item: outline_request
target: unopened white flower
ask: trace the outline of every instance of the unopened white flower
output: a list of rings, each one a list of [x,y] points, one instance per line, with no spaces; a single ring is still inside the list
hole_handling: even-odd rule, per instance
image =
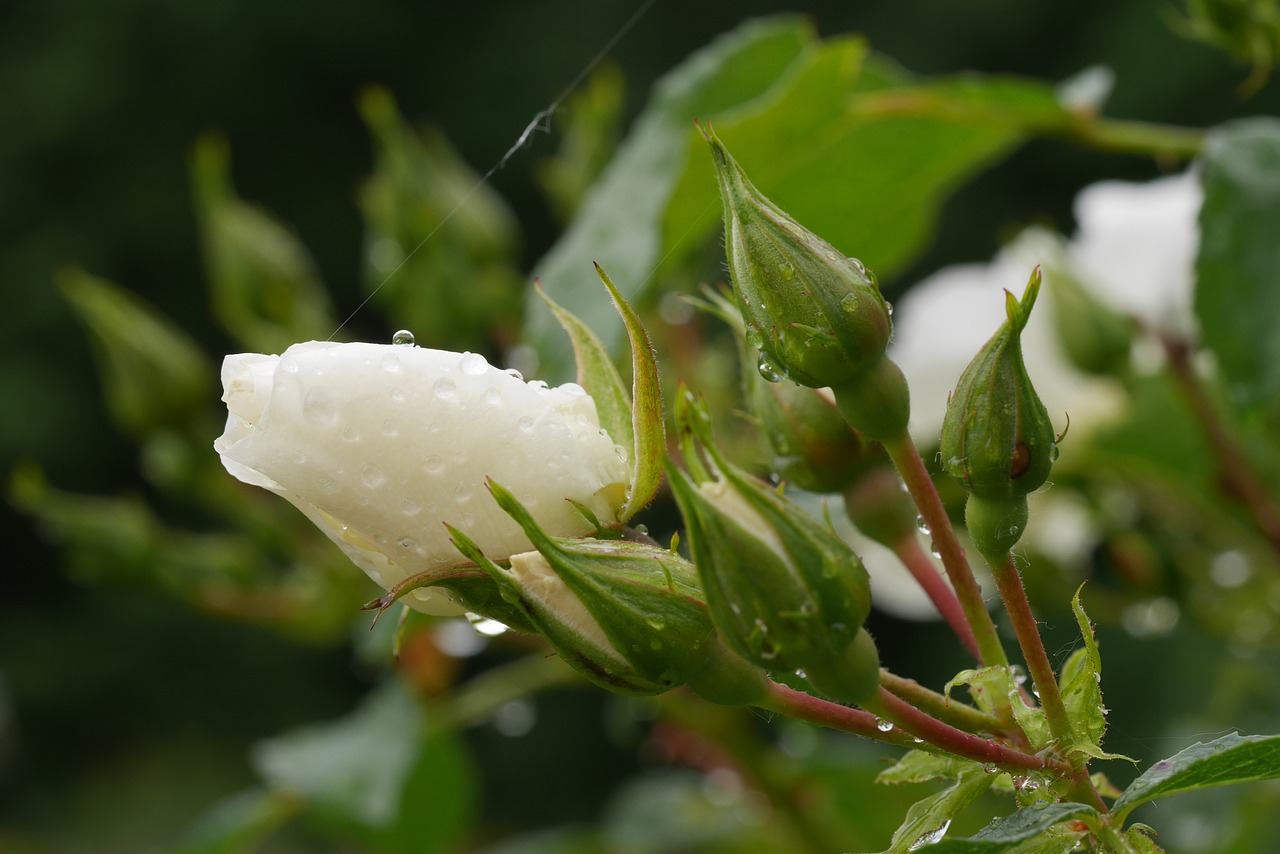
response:
[[[498,507],[484,486],[488,477],[510,488],[546,531],[557,536],[587,535],[594,527],[570,501],[587,506],[602,523],[615,522],[624,502],[629,477],[624,451],[601,429],[593,400],[575,383],[551,388],[489,365],[482,356],[399,345],[311,342],[291,346],[282,355],[238,354],[225,358],[222,374],[228,417],[225,432],[214,443],[226,469],[239,480],[274,491],[292,502],[378,584],[388,589],[416,573],[461,562],[443,523],[465,531],[486,554],[499,561],[533,548],[520,526]],[[421,589],[405,600],[420,610],[434,611],[447,604]]]

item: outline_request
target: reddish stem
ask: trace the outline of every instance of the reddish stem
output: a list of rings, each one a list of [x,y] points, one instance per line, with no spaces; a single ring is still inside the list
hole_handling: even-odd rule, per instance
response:
[[[907,534],[892,548],[900,560],[924,591],[943,617],[976,660],[982,662],[982,654],[962,606],[954,591],[943,580],[914,534]]]
[[[927,469],[912,438],[905,431],[899,439],[884,444],[934,538],[934,543],[979,649],[979,660],[984,666],[1007,665],[1008,660],[978,584]]]

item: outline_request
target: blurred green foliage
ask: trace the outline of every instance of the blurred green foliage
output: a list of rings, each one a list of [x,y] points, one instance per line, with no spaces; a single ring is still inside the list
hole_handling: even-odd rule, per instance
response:
[[[1152,162],[1068,145],[1082,118],[1060,106],[1051,84],[1101,61],[1117,71],[1108,114],[1201,126],[1280,109],[1274,84],[1245,103],[1232,97],[1240,73],[1214,51],[1175,39],[1152,4],[902,4],[865,9],[814,3],[812,24],[791,17],[747,25],[701,48],[767,2],[654,8],[548,125],[561,150],[517,153],[488,183],[479,178],[633,11],[623,4],[496,4],[492,10],[380,1],[359,6],[82,0],[10,6],[0,31],[0,270],[11,308],[0,319],[0,391],[11,415],[0,423],[0,460],[11,477],[4,531],[15,547],[0,587],[0,850],[125,851],[268,851],[813,851],[884,846],[925,785],[874,787],[885,752],[791,722],[765,728],[754,718],[665,698],[656,705],[580,691],[510,638],[461,654],[443,630],[408,621],[396,664],[384,660],[395,629],[388,618],[371,640],[357,607],[376,591],[284,502],[231,481],[208,448],[222,417],[213,379],[216,354],[237,348],[275,352],[306,337],[377,337],[406,326],[434,345],[500,354],[516,343],[527,269],[606,338],[615,321],[589,264],[599,259],[629,295],[673,311],[661,296],[720,278],[710,166],[692,153],[692,118],[708,118],[763,175],[761,187],[841,248],[866,258],[893,292],[944,262],[988,258],[1006,228],[1044,218],[1069,231],[1071,195],[1098,176],[1152,176]],[[1220,498],[1216,463],[1174,381],[1160,376],[1132,384],[1129,418],[1091,443],[1057,481],[1085,495],[1106,530],[1090,568],[1089,611],[1100,623],[1113,731],[1106,748],[1148,760],[1173,753],[1191,732],[1277,729],[1276,557],[1243,511]],[[1275,470],[1272,335],[1234,336],[1244,316],[1266,326],[1274,296],[1263,248],[1252,274],[1200,292],[1206,335],[1239,391],[1215,405],[1246,408],[1240,436],[1264,471]],[[1192,797],[1166,832],[1177,850],[1262,851],[1277,834],[1274,787]],[[940,685],[961,663],[934,629],[876,618],[875,633],[891,667]],[[668,370],[719,378],[735,358],[697,318],[652,325]],[[1029,581],[1065,649],[1076,639],[1067,603],[1076,579],[1046,571]],[[563,335],[537,313],[526,330],[551,376],[568,365]],[[1256,15],[1207,39],[1263,65]],[[1248,193],[1214,194],[1207,216],[1255,221]],[[1209,179],[1266,191],[1234,156],[1210,162]],[[1248,139],[1222,131],[1210,153],[1242,145],[1274,166],[1266,128]],[[1254,570],[1240,585],[1213,581],[1222,554],[1240,554]],[[1003,802],[987,795],[956,822],[955,833],[975,832]],[[1164,601],[1175,615],[1136,640],[1124,627]],[[662,505],[650,510],[654,529],[676,524]],[[376,307],[337,325],[371,293]],[[444,130],[414,131],[400,111]]]

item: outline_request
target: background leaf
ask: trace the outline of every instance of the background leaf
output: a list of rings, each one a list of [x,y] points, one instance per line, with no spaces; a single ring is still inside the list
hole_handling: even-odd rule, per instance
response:
[[[1202,162],[1202,180],[1205,196],[1199,219],[1201,239],[1196,268],[1195,308],[1201,324],[1205,344],[1214,351],[1234,403],[1249,409],[1265,409],[1272,418],[1280,416],[1280,312],[1280,174],[1280,119],[1257,118],[1223,125],[1207,137]]]

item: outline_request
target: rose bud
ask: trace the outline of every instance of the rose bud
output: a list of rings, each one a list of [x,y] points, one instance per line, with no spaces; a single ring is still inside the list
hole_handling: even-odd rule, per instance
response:
[[[586,535],[597,527],[570,502],[576,502],[604,525],[616,523],[629,481],[625,454],[599,425],[593,399],[574,383],[551,389],[489,365],[483,357],[400,345],[311,342],[292,346],[279,356],[240,354],[225,358],[222,376],[229,419],[215,446],[227,470],[242,481],[274,491],[292,502],[377,583],[389,590],[414,575],[460,563],[443,522],[463,530],[484,552],[500,560],[532,548],[523,529],[494,505],[484,489],[486,477],[498,478],[514,491],[546,531],[565,536]],[[447,605],[420,588],[405,599],[412,607],[430,612]]]
[[[772,369],[800,384],[812,387],[839,386],[881,361],[891,330],[890,311],[876,284],[859,261],[847,257],[785,213],[754,186],[711,129],[703,132],[710,146],[724,208],[726,252],[730,274],[746,319],[750,342],[763,352],[762,373]]]
[[[1087,290],[1065,265],[1050,269],[1048,290],[1053,304],[1057,337],[1063,353],[1074,367],[1087,374],[1123,376],[1127,372],[1136,328],[1133,320],[1114,310]]]
[[[1003,554],[1020,538],[1027,519],[1026,496],[1045,483],[1057,453],[1054,430],[1046,409],[1034,389],[1023,362],[1020,338],[1041,286],[1040,269],[1035,268],[1021,302],[1006,290],[1006,321],[970,363],[961,376],[949,402],[943,424],[940,447],[944,467],[970,495],[965,514],[971,535],[984,555]]]
[[[523,528],[538,550],[510,556],[510,569],[497,566],[460,530],[449,528],[458,551],[491,575],[507,600],[518,603],[533,625],[568,663],[595,684],[618,693],[646,695],[664,692],[691,681],[704,681],[723,694],[741,691],[744,703],[763,694],[763,675],[739,660],[734,668],[727,650],[716,651],[718,643],[693,566],[673,551],[646,544],[621,540],[557,538],[549,536],[510,491],[493,481],[488,485],[497,503]],[[737,677],[738,685],[727,686],[725,677]]]
[[[868,614],[870,601],[868,576],[859,558],[834,532],[771,488],[729,463],[715,448],[705,407],[687,392],[677,398],[676,418],[688,474],[669,466],[668,477],[687,525],[690,546],[713,621],[726,643],[749,661],[765,669],[779,671],[805,670],[814,686],[835,699],[855,702],[873,693],[878,683],[878,662],[865,655],[856,656],[867,666],[850,669],[846,656]],[[710,464],[702,463],[699,446]]]

